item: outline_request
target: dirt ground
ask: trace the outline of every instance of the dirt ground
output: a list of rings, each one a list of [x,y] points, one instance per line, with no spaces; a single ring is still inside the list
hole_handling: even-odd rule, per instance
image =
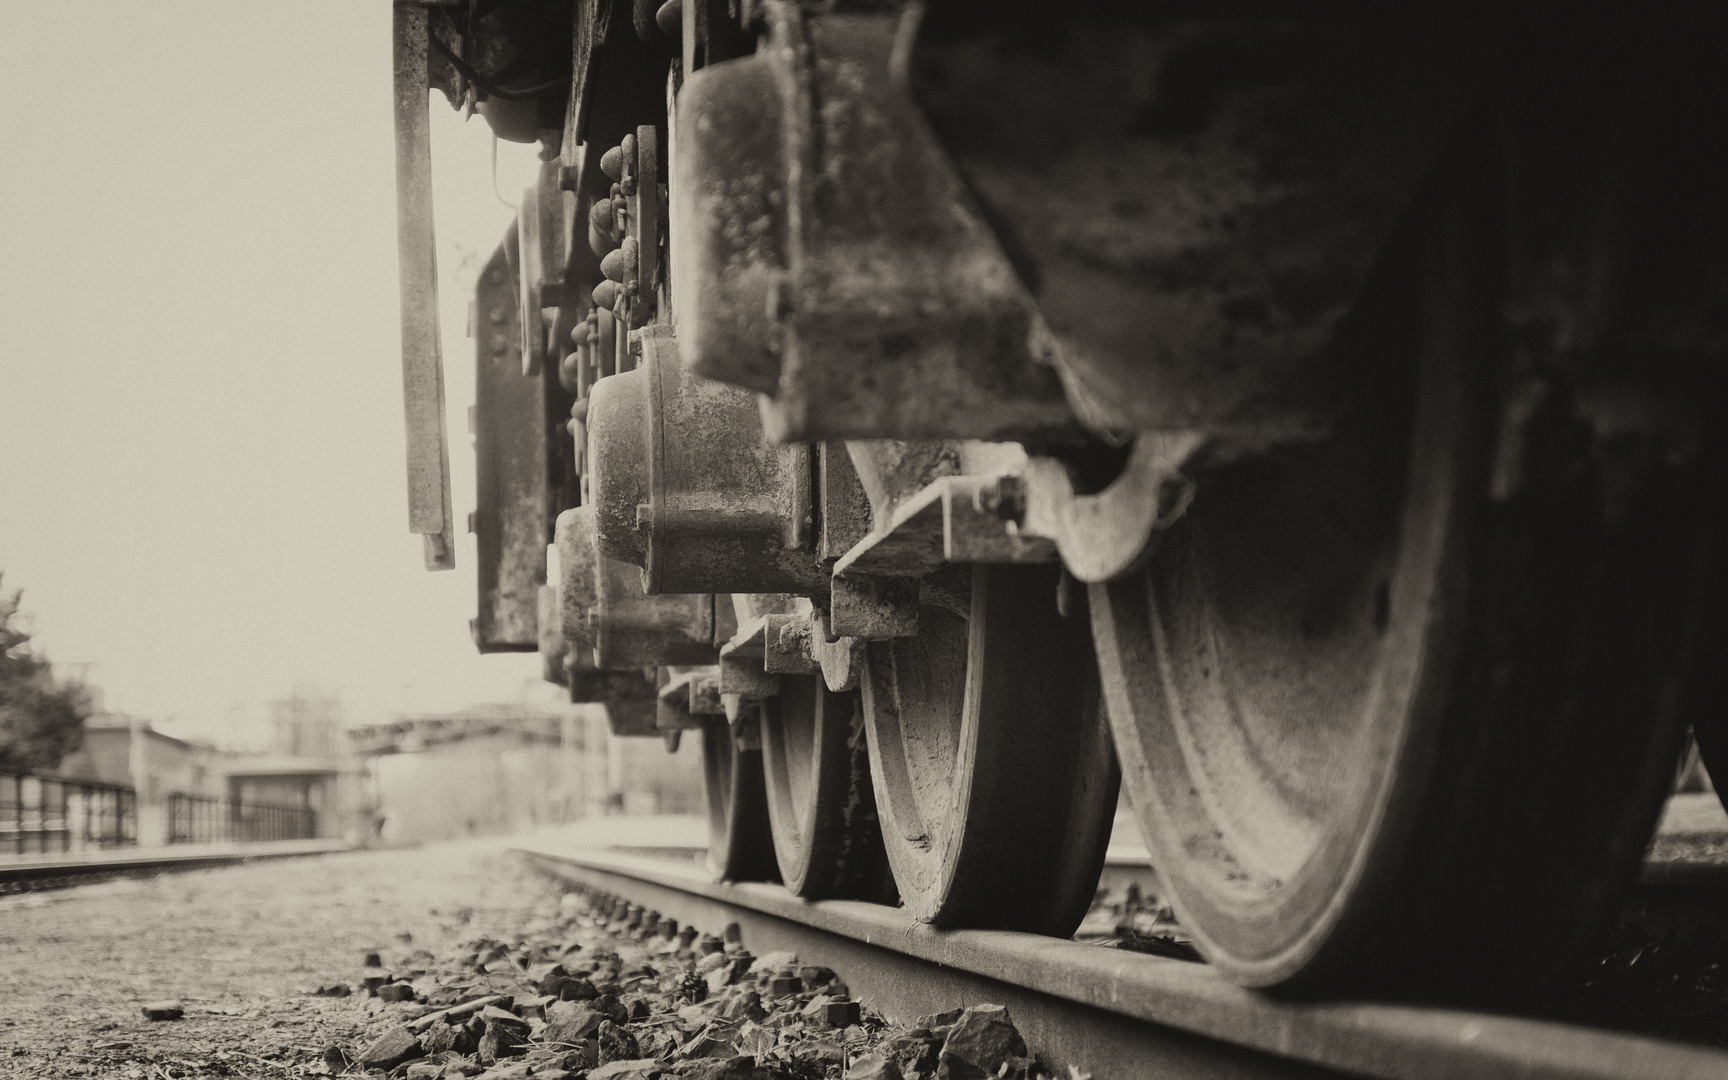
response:
[[[480,932],[508,938],[550,887],[505,861],[498,841],[443,844],[407,851],[377,851],[279,860],[243,866],[0,897],[0,1077],[111,1077],[127,1080],[214,1076],[282,1077],[320,1074],[325,1045],[355,1042],[382,1003],[365,997],[321,998],[307,992],[321,985],[358,982],[365,952],[400,953],[422,947],[438,952]],[[181,1021],[154,1022],[143,1017],[143,1004],[177,998],[186,1010]]]

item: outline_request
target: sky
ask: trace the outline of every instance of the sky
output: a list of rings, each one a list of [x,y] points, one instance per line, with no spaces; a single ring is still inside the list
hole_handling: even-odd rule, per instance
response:
[[[0,118],[0,567],[6,590],[21,587],[38,649],[101,687],[107,709],[139,714],[174,734],[245,742],[267,702],[306,682],[341,694],[351,722],[547,694],[533,654],[478,656],[467,631],[476,603],[472,536],[460,535],[456,571],[428,574],[407,517],[399,350],[389,0],[303,0],[292,5],[178,0],[0,0],[0,63],[9,91]],[[490,132],[479,117],[466,121],[433,97],[433,155],[455,517],[459,530],[475,500],[466,414],[473,395],[473,350],[464,332],[474,276],[513,216],[495,195]],[[534,173],[534,148],[499,143],[496,187],[513,203]]]

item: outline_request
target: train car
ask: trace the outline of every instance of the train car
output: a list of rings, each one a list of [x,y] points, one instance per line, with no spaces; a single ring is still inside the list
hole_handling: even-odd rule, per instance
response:
[[[1720,762],[1724,746],[1722,380],[1728,341],[1728,69],[1723,10],[1695,4],[1105,2],[830,0],[397,0],[393,7],[411,517],[433,567],[453,562],[428,179],[428,91],[482,115],[500,138],[539,144],[542,170],[479,282],[476,304],[480,649],[540,651],[548,679],[609,708],[616,734],[702,739],[719,877],[780,880],[797,895],[892,901],[936,925],[1071,934],[1091,899],[1120,785],[1133,806],[1169,900],[1208,962],[1235,983],[1290,992],[1445,995],[1534,976],[1590,939],[1633,877],[1668,789],[1685,725]]]

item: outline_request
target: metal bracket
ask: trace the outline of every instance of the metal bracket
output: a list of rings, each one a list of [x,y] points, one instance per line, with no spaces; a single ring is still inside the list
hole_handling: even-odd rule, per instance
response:
[[[872,577],[861,574],[836,575],[831,582],[830,632],[841,637],[854,637],[866,640],[879,640],[917,636],[920,582],[914,577]]]
[[[843,602],[840,582],[863,575],[884,580],[925,576],[946,563],[1034,563],[1061,560],[1075,578],[1087,584],[1109,580],[1137,565],[1158,531],[1180,518],[1193,491],[1179,470],[1207,440],[1200,431],[1143,432],[1136,440],[1122,473],[1100,493],[1076,493],[1067,466],[1053,458],[1033,456],[1018,466],[1019,474],[943,476],[896,504],[891,517],[835,563],[834,627],[837,632],[877,638],[885,626],[868,613],[867,591],[854,586]]]
[[[568,647],[559,613],[559,601],[557,589],[551,585],[540,585],[537,591],[537,649],[542,662],[542,679],[557,686],[566,686],[569,680]]]
[[[518,314],[503,244],[499,245],[478,276],[474,309],[475,402],[471,415],[475,466],[475,505],[471,529],[475,536],[477,615],[471,627],[479,652],[524,651],[536,647],[536,591],[542,582],[557,582],[547,574],[546,539],[551,523],[550,446],[537,420],[547,412],[547,385],[542,378],[524,378],[519,372]]]
[[[731,640],[720,649],[719,678],[719,690],[722,695],[736,695],[753,698],[776,696],[780,693],[779,676],[767,673],[765,665],[765,632],[769,616],[763,616],[746,623]]]
[[[724,715],[717,691],[718,669],[712,666],[667,669],[668,680],[658,691],[657,727],[662,731],[702,728],[704,722],[702,716],[711,714]]]
[[[1094,583],[1110,580],[1138,564],[1159,530],[1175,522],[1187,508],[1193,488],[1178,470],[1206,442],[1206,434],[1198,431],[1144,432],[1137,438],[1124,471],[1104,490],[1095,494],[1075,494],[1067,468],[1058,460],[1036,457],[1029,460],[1023,475],[1024,507],[1018,534],[1053,541],[1068,571],[1081,582]]]
[[[615,736],[626,737],[654,736],[660,734],[657,724],[658,703],[654,686],[641,669],[622,671],[601,670],[594,667],[592,651],[579,646],[572,649],[569,671],[569,692],[572,703],[604,704],[607,709],[610,732]]]
[[[812,627],[811,612],[788,614],[771,614],[764,616],[763,636],[764,668],[768,673],[800,675],[816,673],[822,669],[814,647],[815,638]]]
[[[1012,477],[948,476],[935,481],[899,505],[887,525],[874,531],[835,563],[835,575],[865,574],[886,577],[921,577],[947,562],[1032,563],[1055,561],[1057,547],[1049,538],[1024,536],[1018,526],[998,513],[1002,485]]]
[[[649,596],[642,591],[641,573],[636,567],[600,556],[594,541],[592,507],[585,505],[559,515],[555,532],[560,568],[560,616],[566,638],[594,648],[597,662],[604,669],[625,669],[649,666],[706,664],[714,662],[717,624],[712,594],[665,594]]]
[[[789,614],[773,614],[766,617],[764,667],[771,674],[804,674],[820,671],[829,690],[838,693],[856,688],[863,661],[865,641],[856,637],[842,637],[830,640],[829,618],[813,609],[808,611]]]

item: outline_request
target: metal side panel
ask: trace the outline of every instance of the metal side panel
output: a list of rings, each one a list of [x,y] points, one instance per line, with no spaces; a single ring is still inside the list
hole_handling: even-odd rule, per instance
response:
[[[479,652],[535,651],[538,645],[537,593],[546,576],[546,547],[552,536],[545,379],[522,374],[518,309],[505,248],[502,243],[484,267],[475,290],[474,335],[476,350],[476,398],[472,425],[476,463],[476,509],[471,526],[476,538],[478,610],[472,629]]]

